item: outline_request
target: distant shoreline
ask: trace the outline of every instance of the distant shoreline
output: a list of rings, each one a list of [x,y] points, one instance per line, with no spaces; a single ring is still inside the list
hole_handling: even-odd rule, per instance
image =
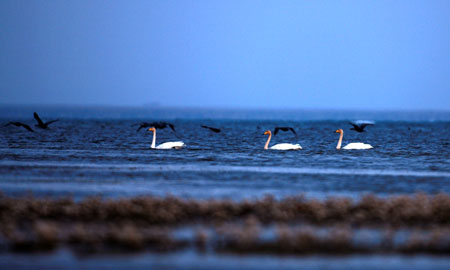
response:
[[[300,109],[288,108],[284,109],[254,108],[223,108],[191,107],[149,106],[87,105],[22,105],[0,104],[0,118],[5,119],[22,119],[29,118],[34,111],[39,111],[40,114],[54,117],[72,119],[202,119],[221,120],[225,119],[236,120],[269,120],[292,121],[321,121],[326,120],[339,121],[358,120],[389,121],[408,121],[413,122],[424,121],[428,122],[441,121],[450,121],[450,111],[442,110],[367,110],[357,109],[353,110],[347,109]]]

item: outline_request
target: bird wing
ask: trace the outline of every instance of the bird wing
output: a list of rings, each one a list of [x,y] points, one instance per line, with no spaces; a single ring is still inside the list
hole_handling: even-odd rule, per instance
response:
[[[354,127],[354,129],[358,129],[359,127],[360,126],[352,122],[350,122],[348,123]]]
[[[279,130],[286,131],[291,131],[296,137],[297,135],[297,134],[293,128],[289,127],[276,127],[274,131],[274,135],[276,135],[277,134]]]
[[[221,130],[217,128],[207,126],[203,125],[200,127],[208,129],[214,132],[219,133],[221,132]]]
[[[288,130],[290,130],[296,137],[297,135],[297,134],[293,128],[289,127]]]
[[[142,122],[137,130],[137,132],[141,130],[139,129],[145,128],[149,126],[149,123],[145,123],[145,121],[143,124]]]
[[[173,124],[169,123],[164,123],[167,124],[175,133],[175,129]]]
[[[21,125],[26,129],[31,132],[34,132],[32,128],[28,125],[24,124]]]
[[[141,128],[148,127],[148,126],[153,127],[157,129],[163,129],[167,127],[168,125],[174,132],[176,131],[174,125],[170,123],[164,122],[152,122],[150,123],[142,123],[140,128],[138,130]],[[145,124],[144,126],[142,125]]]
[[[35,112],[33,113],[34,117],[38,123],[40,125],[44,125],[43,121],[41,119],[37,113]]]
[[[369,124],[364,123],[362,124],[360,124],[360,128],[363,129]]]
[[[55,119],[57,120],[52,120],[45,123],[45,125],[49,125],[55,122],[59,121],[59,119]]]
[[[162,122],[152,122],[148,124],[151,124],[149,125],[157,129],[164,129],[166,126],[166,124]]]
[[[20,122],[10,122],[4,126],[14,125],[18,127],[23,127],[29,131],[32,132],[34,132],[32,128],[28,125]]]
[[[363,130],[364,130],[365,127],[371,125],[375,125],[372,123],[361,123],[359,126],[360,129]]]

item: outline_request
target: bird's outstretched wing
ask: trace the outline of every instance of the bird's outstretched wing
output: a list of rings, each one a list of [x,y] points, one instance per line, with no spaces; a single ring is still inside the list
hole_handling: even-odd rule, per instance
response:
[[[57,120],[52,120],[45,123],[45,125],[49,125],[55,122],[59,121],[59,119],[55,119]]]
[[[170,123],[166,123],[172,130],[173,131],[175,132],[175,128],[173,124]]]
[[[137,130],[138,133],[140,130],[140,129],[145,128],[150,126],[149,123],[143,122],[143,124],[142,122]]]
[[[32,132],[34,132],[32,128],[28,125],[20,122],[9,122],[8,124],[4,125],[5,127],[10,125],[14,125],[18,127],[23,127],[29,131]]]
[[[35,132],[34,131],[29,125],[23,124],[21,125],[26,129],[31,132]]]
[[[355,130],[358,129],[359,129],[359,125],[356,124],[352,122],[349,122],[350,126],[351,124]]]
[[[34,117],[38,123],[39,126],[45,126],[45,125],[39,116],[36,112],[33,113]]]
[[[285,131],[291,131],[296,137],[297,135],[297,134],[293,128],[291,127],[275,127],[274,134],[275,135],[280,131],[278,130]]]
[[[348,122],[354,127],[350,129],[353,130],[360,132],[363,132],[365,127],[369,125],[374,125],[374,123],[369,121],[356,121],[354,122]]]
[[[216,128],[203,125],[200,126],[203,128],[208,129],[216,133],[220,133],[221,131],[220,129]]]
[[[360,128],[363,129],[370,124],[364,123],[362,124],[360,124]]]
[[[137,130],[137,133],[140,129],[149,127],[153,127],[157,129],[163,129],[167,127],[170,127],[175,133],[176,131],[174,125],[170,123],[164,122],[142,122]]]
[[[157,129],[165,129],[166,127],[170,127],[174,132],[175,130],[175,128],[173,124],[165,122],[160,121],[158,122],[153,122],[149,123],[150,125],[151,126],[156,128]]]

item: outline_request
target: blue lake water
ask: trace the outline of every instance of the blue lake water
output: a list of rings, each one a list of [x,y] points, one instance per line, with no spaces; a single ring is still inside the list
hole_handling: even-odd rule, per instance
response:
[[[40,116],[46,120],[61,118],[47,130],[35,129],[34,134],[16,126],[2,127],[0,131],[0,188],[4,193],[17,195],[31,191],[36,195],[72,195],[76,197],[99,194],[109,197],[132,196],[146,194],[162,196],[169,194],[195,198],[226,198],[237,199],[258,197],[268,194],[280,197],[302,193],[310,197],[343,196],[357,197],[364,193],[374,193],[383,196],[394,194],[450,192],[450,124],[447,113],[412,113],[409,120],[407,113],[279,111],[233,111],[181,109],[177,110],[164,109],[148,110],[132,108],[61,108],[44,108]],[[169,129],[157,130],[156,143],[183,140],[187,146],[180,150],[150,150],[152,133],[144,129],[136,131],[141,121],[165,120],[175,125],[176,133]],[[271,143],[299,143],[304,149],[299,151],[279,151],[262,149],[268,136],[262,134],[265,130],[272,129],[276,126],[292,126],[299,136],[286,132],[282,132],[273,137]],[[3,108],[3,123],[13,120],[22,121],[34,126],[33,108],[24,107],[20,110],[14,107],[9,109]],[[344,144],[352,142],[370,143],[374,148],[370,150],[335,150],[339,135],[333,131],[339,128],[344,128]],[[362,119],[376,121],[375,125],[367,127],[365,132],[359,133],[351,130],[348,120]],[[203,124],[220,128],[222,133],[215,133],[199,127]]]

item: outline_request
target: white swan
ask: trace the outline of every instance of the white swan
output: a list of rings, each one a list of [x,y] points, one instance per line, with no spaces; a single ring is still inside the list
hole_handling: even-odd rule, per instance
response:
[[[358,142],[356,143],[350,143],[343,147],[343,149],[356,150],[372,149],[373,148],[370,144],[366,144]],[[341,147],[344,131],[341,129],[339,129],[334,132],[339,133],[340,133],[340,136],[336,149],[341,149]]]
[[[266,143],[264,147],[264,149],[285,150],[298,150],[303,148],[298,144],[294,144],[284,143],[274,145],[269,148],[268,146],[271,139],[272,134],[270,130],[266,130],[268,131],[265,131],[264,135],[266,135],[268,134],[269,136]]]
[[[180,149],[185,146],[184,142],[180,141],[174,142],[169,142],[163,143],[155,147],[156,139],[156,129],[153,127],[149,128],[148,131],[153,131],[153,136],[152,143],[150,147],[150,148],[155,149]]]

